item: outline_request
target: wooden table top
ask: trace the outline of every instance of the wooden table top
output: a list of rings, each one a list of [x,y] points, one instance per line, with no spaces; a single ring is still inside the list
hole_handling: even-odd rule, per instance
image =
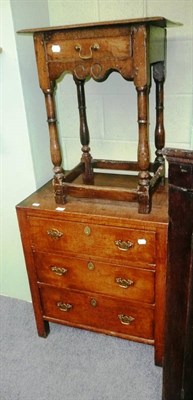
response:
[[[109,21],[96,22],[80,24],[76,24],[60,26],[54,26],[38,28],[35,28],[19,30],[18,33],[29,33],[42,32],[60,30],[66,30],[77,29],[86,28],[109,27],[125,25],[132,25],[141,24],[157,26],[162,28],[175,26],[178,25],[183,25],[180,23],[171,21],[163,17],[157,16],[159,17],[154,17],[142,18],[121,20]]]

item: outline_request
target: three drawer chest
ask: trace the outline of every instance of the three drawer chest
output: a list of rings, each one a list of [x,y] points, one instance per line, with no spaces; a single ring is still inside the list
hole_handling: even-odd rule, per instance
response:
[[[127,203],[119,201],[74,198],[69,196],[68,201],[64,206],[56,204],[53,194],[52,182],[48,182],[16,207],[30,286],[38,333],[41,337],[46,337],[49,331],[49,322],[53,322],[103,333],[155,346],[155,363],[161,366],[163,351],[165,301],[165,285],[168,219],[167,214],[167,186],[160,186],[153,197],[153,205],[151,214],[139,214],[136,203],[131,202],[129,208]],[[96,178],[100,185],[105,185],[105,180],[116,182],[117,186],[124,184],[125,176],[97,174]]]
[[[39,84],[44,95],[50,142],[50,153],[54,173],[53,180],[38,190],[17,206],[17,212],[31,292],[38,333],[41,337],[46,337],[49,331],[49,322],[54,322],[152,345],[155,347],[155,363],[161,366],[163,357],[167,245],[168,216],[167,195],[167,184],[165,184],[165,160],[163,154],[165,143],[164,114],[164,90],[166,59],[167,28],[177,25],[162,17],[152,17],[118,21],[97,22],[86,24],[19,30],[20,34],[33,34]],[[112,72],[118,73],[123,77],[126,85],[134,84],[136,91],[137,125],[136,156],[134,160],[95,158],[91,155],[92,143],[87,121],[85,86],[90,78],[101,84]],[[79,130],[81,153],[76,165],[68,172],[62,161],[62,152],[59,136],[55,98],[57,86],[67,73],[71,74],[76,88],[79,119]],[[155,90],[155,155],[150,158],[149,131],[149,94],[153,83]]]

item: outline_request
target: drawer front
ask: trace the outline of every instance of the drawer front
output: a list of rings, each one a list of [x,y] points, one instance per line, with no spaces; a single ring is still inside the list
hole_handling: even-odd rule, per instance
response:
[[[117,37],[99,38],[86,38],[70,39],[50,41],[46,44],[46,48],[48,59],[48,61],[52,61],[71,62],[80,62],[81,60],[84,62],[91,60],[94,61],[101,61],[102,62],[106,60],[117,59],[127,59],[130,54],[130,41],[129,36],[122,36],[118,38]]]
[[[155,232],[127,229],[91,224],[87,225],[83,223],[65,222],[59,220],[43,219],[32,217],[29,220],[32,245],[35,249],[42,251],[63,252],[75,253],[81,255],[90,255],[95,257],[111,259],[120,261],[134,261],[140,263],[155,263]]]
[[[48,287],[42,287],[40,290],[44,317],[57,320],[65,323],[79,325],[83,327],[90,327],[114,333],[120,333],[148,339],[153,339],[154,333],[154,310],[150,308],[144,307],[139,308],[132,305],[127,302],[100,295],[95,295],[67,290]]]
[[[84,260],[76,258],[71,258],[45,253],[34,253],[38,281],[54,285],[59,287],[75,289],[80,289],[84,291],[96,292],[110,295],[125,299],[130,299],[140,301],[147,303],[154,303],[154,272],[146,270],[105,263],[89,260]]]

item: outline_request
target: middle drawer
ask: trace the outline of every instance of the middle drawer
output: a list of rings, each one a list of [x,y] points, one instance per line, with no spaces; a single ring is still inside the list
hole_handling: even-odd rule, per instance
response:
[[[154,303],[154,278],[155,272],[153,271],[106,263],[76,258],[71,258],[53,254],[45,253],[34,253],[34,256],[38,281],[60,287],[72,289],[80,289],[86,291],[102,293],[125,299],[131,299],[148,303]]]

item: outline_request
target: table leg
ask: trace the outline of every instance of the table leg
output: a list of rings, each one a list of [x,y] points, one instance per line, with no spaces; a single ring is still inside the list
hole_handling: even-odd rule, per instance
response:
[[[155,170],[156,171],[159,166],[165,164],[165,161],[162,152],[162,150],[165,144],[165,140],[164,117],[164,91],[165,71],[165,67],[164,62],[158,62],[153,65],[153,77],[155,82],[156,88],[156,117],[155,138],[156,156],[154,164]],[[161,183],[164,184],[165,177],[163,176],[161,179]]]
[[[59,142],[58,138],[57,121],[55,112],[54,89],[48,89],[43,91],[45,96],[46,109],[48,118],[47,120],[49,128],[50,142],[50,147],[51,159],[54,166],[53,171],[54,169],[54,176],[53,183],[55,191],[55,197],[56,203],[65,204],[65,197],[63,192],[63,188],[62,184],[64,180],[64,171],[61,165],[62,164],[62,160]]]
[[[149,90],[149,86],[145,86],[143,87],[136,87],[138,98],[138,121],[139,131],[138,154],[139,178],[138,184],[139,206],[139,210],[138,208],[139,213],[150,213],[150,198],[149,193],[150,177],[149,170],[148,172],[150,162],[149,151]]]
[[[86,111],[86,107],[85,94],[84,87],[85,81],[74,78],[77,88],[77,93],[78,103],[80,122],[80,139],[82,146],[82,156],[81,160],[84,164],[83,182],[86,184],[94,184],[94,175],[91,163],[92,159],[90,152],[90,146],[89,148],[90,140],[89,131],[87,123]]]

